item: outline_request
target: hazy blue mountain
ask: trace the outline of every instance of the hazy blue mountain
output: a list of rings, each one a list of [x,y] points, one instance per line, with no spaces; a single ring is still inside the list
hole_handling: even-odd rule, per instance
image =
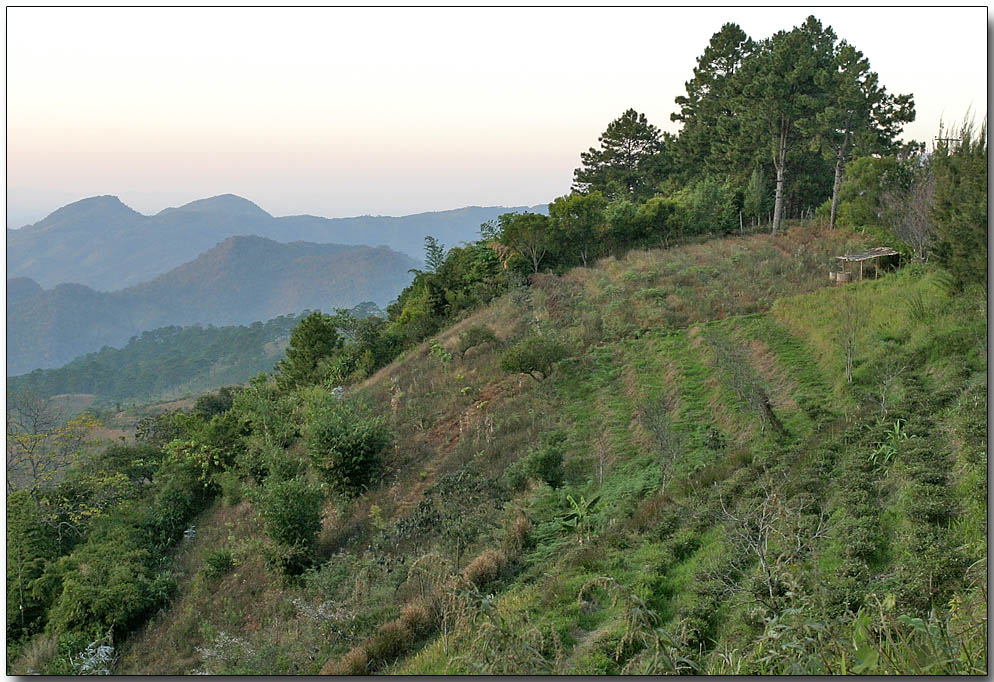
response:
[[[120,346],[140,332],[166,326],[202,324],[240,325],[315,308],[327,311],[371,300],[381,307],[392,301],[412,279],[409,269],[421,266],[418,261],[386,247],[375,247],[297,242],[282,244],[260,237],[230,237],[189,262],[149,281],[114,292],[101,292],[80,284],[61,284],[46,290],[27,277],[8,280],[7,330],[7,375],[63,365],[78,356],[108,346]]]
[[[249,200],[230,194],[199,200],[148,217],[132,210],[114,196],[91,197],[65,206],[35,224],[7,231],[7,278],[28,277],[45,287],[68,282],[79,283],[101,291],[112,291],[145,282],[191,260],[228,237],[253,235],[283,242],[301,241],[355,245],[384,245],[420,261],[423,256],[424,235],[431,234],[450,247],[477,237],[480,224],[505,212],[527,210],[545,211],[547,207],[472,207],[398,217],[368,216],[332,219],[306,215],[274,217]]]

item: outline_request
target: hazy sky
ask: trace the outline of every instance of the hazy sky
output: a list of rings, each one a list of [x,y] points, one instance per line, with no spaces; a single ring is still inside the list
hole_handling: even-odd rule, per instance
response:
[[[7,137],[8,227],[35,221],[64,203],[95,194],[114,194],[143,214],[229,191],[250,199],[275,215],[309,213],[332,217],[366,214],[396,215],[471,205],[539,204],[567,192],[580,152],[591,146],[610,121],[632,106],[665,131],[679,129],[668,119],[698,57],[724,22],[735,21],[754,39],[797,25],[811,12],[864,53],[891,93],[914,93],[918,116],[904,137],[930,141],[942,117],[955,123],[972,107],[979,121],[987,112],[987,9],[904,8],[536,9],[162,9],[7,8]]]

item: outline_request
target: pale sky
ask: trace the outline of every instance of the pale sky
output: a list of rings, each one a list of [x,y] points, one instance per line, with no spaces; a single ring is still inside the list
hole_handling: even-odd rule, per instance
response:
[[[7,8],[7,135],[8,227],[34,222],[65,203],[97,194],[113,194],[145,214],[228,191],[246,197],[274,215],[307,213],[332,217],[368,214],[397,215],[475,205],[534,205],[566,193],[581,152],[593,145],[608,123],[632,106],[665,131],[679,129],[669,118],[699,56],[724,22],[734,21],[756,40],[799,24],[812,13],[864,53],[890,93],[914,93],[918,115],[904,139],[932,140],[941,119],[957,123],[970,108],[980,122],[987,113],[987,9],[916,8],[352,9]]]

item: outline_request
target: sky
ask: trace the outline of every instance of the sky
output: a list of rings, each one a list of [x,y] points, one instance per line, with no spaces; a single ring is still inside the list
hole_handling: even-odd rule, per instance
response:
[[[932,140],[941,121],[960,122],[969,109],[981,121],[987,114],[987,8],[741,8],[515,9],[31,8],[7,8],[6,155],[8,228],[37,221],[66,202],[110,193],[146,215],[208,196],[231,193],[246,197],[274,215],[399,215],[473,205],[535,205],[567,193],[581,152],[594,145],[608,123],[631,106],[663,130],[679,131],[670,117],[699,56],[724,22],[734,21],[756,40],[794,26],[812,13],[864,53],[890,93],[914,93],[918,119],[906,128],[904,139]]]

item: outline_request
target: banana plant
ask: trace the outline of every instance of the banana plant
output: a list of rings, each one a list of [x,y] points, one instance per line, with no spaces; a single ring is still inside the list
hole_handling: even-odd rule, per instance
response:
[[[566,496],[571,508],[567,513],[557,518],[561,528],[568,532],[579,532],[581,545],[586,537],[589,542],[590,528],[589,530],[590,516],[600,499],[600,495],[595,496],[588,501],[582,494],[578,502],[571,494]]]

